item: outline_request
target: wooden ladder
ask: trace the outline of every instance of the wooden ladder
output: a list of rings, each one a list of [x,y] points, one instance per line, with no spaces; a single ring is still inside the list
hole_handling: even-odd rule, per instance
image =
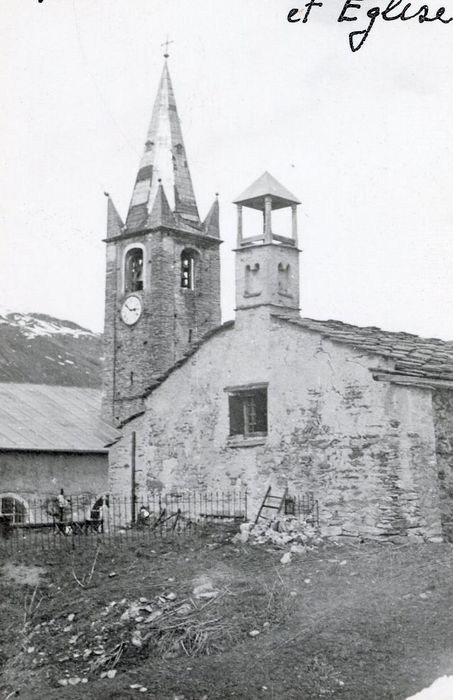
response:
[[[287,487],[285,490],[283,496],[275,496],[271,495],[271,486],[269,486],[259,509],[254,523],[256,525],[260,519],[267,520],[272,520],[272,518],[262,515],[262,511],[266,509],[275,510],[278,512],[280,512],[284,506],[287,497],[288,491]]]

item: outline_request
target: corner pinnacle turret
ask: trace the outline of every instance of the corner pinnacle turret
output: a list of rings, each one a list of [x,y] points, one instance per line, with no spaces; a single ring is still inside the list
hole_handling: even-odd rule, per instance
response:
[[[145,143],[145,150],[141,160],[125,225],[129,231],[140,230],[149,227],[151,214],[161,185],[172,212],[182,223],[199,229],[201,224],[188,165],[176,103],[167,63],[165,62]]]

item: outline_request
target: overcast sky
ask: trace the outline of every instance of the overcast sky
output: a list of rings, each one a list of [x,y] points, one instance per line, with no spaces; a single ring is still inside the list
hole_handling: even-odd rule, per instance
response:
[[[220,194],[223,247],[222,291],[224,320],[233,316],[235,212],[231,201],[266,169],[302,200],[300,212],[302,314],[453,339],[453,117],[453,24],[377,21],[364,47],[354,54],[348,47],[348,31],[366,28],[365,11],[372,5],[367,1],[356,25],[337,22],[342,0],[325,0],[325,7],[314,9],[309,23],[287,24],[286,17],[292,0],[43,0],[3,0],[0,6],[1,46],[0,78],[3,103],[0,118],[0,305],[16,310],[45,312],[102,330],[104,297],[104,248],[106,201],[102,191],[109,190],[123,218],[126,214],[163,63],[161,45],[168,32],[173,40],[169,64],[200,213],[204,218],[217,190]]]

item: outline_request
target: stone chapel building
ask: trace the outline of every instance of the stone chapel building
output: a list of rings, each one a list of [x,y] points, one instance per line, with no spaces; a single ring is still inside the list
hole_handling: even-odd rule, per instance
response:
[[[453,343],[371,328],[361,328],[335,321],[318,321],[301,317],[299,305],[299,258],[297,222],[298,199],[267,172],[235,200],[238,214],[236,256],[236,319],[220,325],[219,208],[216,200],[204,221],[199,217],[168,68],[165,64],[125,225],[109,198],[108,207],[105,351],[104,417],[120,429],[121,437],[110,450],[110,492],[130,497],[133,471],[136,496],[157,490],[164,491],[247,488],[253,511],[262,500],[268,484],[281,493],[286,488],[295,495],[312,490],[319,502],[321,527],[325,534],[386,535],[401,533],[420,538],[437,537],[446,532],[452,519],[453,475]],[[250,236],[242,222],[243,207],[262,212],[263,225],[259,235]],[[278,209],[288,210],[287,236],[273,234],[272,213]]]

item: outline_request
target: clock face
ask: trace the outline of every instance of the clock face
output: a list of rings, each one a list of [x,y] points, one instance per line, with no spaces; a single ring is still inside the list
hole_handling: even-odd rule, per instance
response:
[[[132,325],[137,322],[140,317],[142,310],[142,304],[141,300],[138,296],[132,295],[125,300],[121,309],[121,317],[124,323],[128,325]]]

